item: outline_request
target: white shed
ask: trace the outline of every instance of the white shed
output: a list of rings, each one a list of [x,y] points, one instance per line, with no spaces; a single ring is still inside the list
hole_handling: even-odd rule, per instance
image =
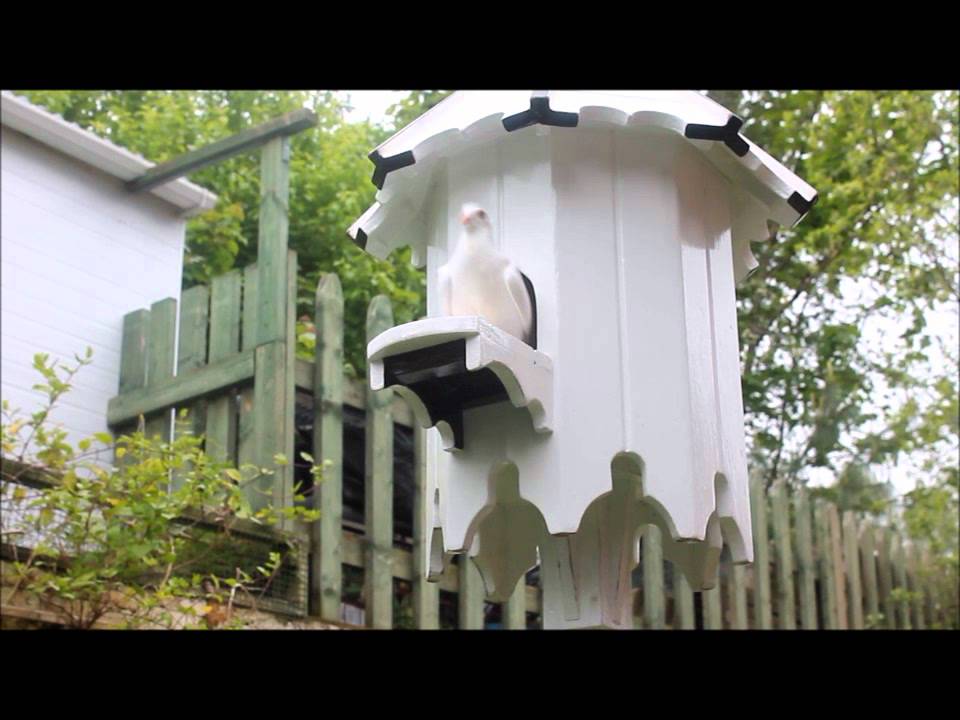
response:
[[[94,361],[77,376],[74,388],[63,400],[52,418],[67,430],[72,443],[95,432],[108,432],[106,417],[108,400],[117,394],[124,313],[163,297],[180,297],[186,218],[213,207],[217,196],[183,179],[135,195],[125,188],[125,182],[142,174],[154,164],[6,91],[2,92],[2,181],[0,185],[0,373],[2,398],[25,413],[32,412],[44,397],[31,389],[40,379],[31,362],[37,351],[68,362],[91,346]]]

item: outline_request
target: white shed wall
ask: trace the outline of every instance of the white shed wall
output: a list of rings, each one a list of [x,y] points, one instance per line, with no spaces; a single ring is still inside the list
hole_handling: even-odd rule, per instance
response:
[[[44,398],[30,387],[42,380],[32,366],[33,355],[41,351],[69,363],[89,345],[93,350],[93,364],[82,370],[52,418],[68,431],[72,443],[95,432],[106,431],[107,401],[118,392],[123,315],[167,297],[180,298],[185,222],[178,209],[149,194],[129,194],[120,180],[60,153],[8,127],[3,127],[0,192],[0,395],[13,406],[29,414]]]

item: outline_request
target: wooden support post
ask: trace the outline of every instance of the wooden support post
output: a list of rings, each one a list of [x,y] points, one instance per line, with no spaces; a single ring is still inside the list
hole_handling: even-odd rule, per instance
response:
[[[817,629],[816,569],[813,548],[813,537],[809,496],[806,488],[798,488],[794,495],[794,510],[797,538],[797,549],[800,621],[802,629]]]
[[[876,627],[878,617],[880,613],[877,571],[875,552],[875,545],[874,528],[865,522],[860,531],[860,550],[865,610],[864,627],[869,628]]]
[[[177,301],[171,297],[152,304],[150,313],[147,366],[147,388],[160,385],[174,376],[174,352],[176,332]],[[159,412],[146,420],[146,433],[148,437],[160,437],[165,441],[171,440],[171,411],[167,409]]]
[[[661,531],[657,526],[650,524],[644,530],[641,546],[642,550],[643,582],[643,623],[645,629],[665,629],[665,623],[663,560],[663,553]]]
[[[484,592],[482,578],[478,569],[472,558],[466,553],[459,555],[459,578],[458,601],[459,630],[482,630],[484,626]]]
[[[824,627],[828,629],[838,629],[836,589],[832,551],[828,504],[824,502],[816,502],[814,510],[814,518],[816,541],[816,552],[819,575],[821,610]]]
[[[754,626],[759,629],[770,629],[774,626],[772,622],[771,593],[769,567],[769,542],[765,485],[765,480],[761,474],[755,472],[750,479],[750,495],[754,548],[754,562],[753,567],[755,602],[754,610],[755,614]]]
[[[771,489],[772,521],[776,558],[777,580],[777,601],[778,625],[780,629],[796,629],[796,612],[794,595],[793,558],[786,483],[781,479],[776,482]]]
[[[311,606],[315,614],[328,621],[340,621],[342,586],[342,478],[343,454],[343,295],[337,274],[328,273],[321,277],[316,290],[315,307],[316,339],[313,384],[314,415],[313,438],[313,458],[323,469],[322,479],[314,489],[314,508],[320,511],[320,518],[311,528],[313,545],[312,562]]]
[[[693,592],[685,576],[678,566],[672,565],[673,577],[674,599],[675,610],[673,628],[677,629],[692,630],[696,629],[696,624]]]
[[[368,369],[367,395],[365,475],[365,521],[367,548],[365,583],[367,623],[370,627],[388,629],[392,627],[393,605],[392,567],[393,525],[393,421],[390,407],[394,392],[389,389],[371,391]],[[368,309],[366,330],[368,342],[394,325],[390,299],[380,294],[372,300]]]
[[[240,271],[234,270],[213,279],[211,290],[209,360],[211,364],[235,354],[240,350],[240,337],[242,277]],[[207,407],[206,426],[206,451],[213,459],[223,462],[236,462],[236,406],[232,389],[210,400]]]
[[[289,188],[289,140],[285,138],[276,138],[263,147],[261,159],[261,181],[260,212],[258,234],[258,303],[256,333],[258,346],[273,342],[282,342],[286,341],[288,208]]]
[[[414,421],[414,477],[412,575],[415,624],[418,629],[439,629],[439,585],[426,580],[429,568],[428,550],[432,526],[432,503],[427,496],[426,455],[426,431]],[[526,596],[521,596],[524,603]],[[522,580],[519,587],[523,588]]]
[[[848,629],[848,611],[846,595],[845,567],[842,549],[841,526],[837,507],[831,503],[827,508],[830,537],[830,552],[833,571],[837,612],[837,629]]]

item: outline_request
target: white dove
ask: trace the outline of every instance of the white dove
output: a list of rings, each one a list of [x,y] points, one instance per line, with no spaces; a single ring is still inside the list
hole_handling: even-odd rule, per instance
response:
[[[496,250],[493,244],[491,223],[488,214],[480,207],[469,202],[462,207],[460,218],[463,228],[455,250],[449,261],[438,269],[438,288],[442,312],[448,316],[474,315],[481,316],[495,326],[528,344],[533,344],[534,317],[534,305],[523,276],[518,268]]]

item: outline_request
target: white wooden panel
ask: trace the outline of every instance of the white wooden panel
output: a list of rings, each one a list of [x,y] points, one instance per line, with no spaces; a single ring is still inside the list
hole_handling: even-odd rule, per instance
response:
[[[39,351],[68,363],[88,346],[94,347],[93,364],[82,370],[53,418],[67,430],[73,443],[94,432],[106,431],[107,401],[117,393],[123,315],[166,297],[180,297],[184,222],[170,205],[149,194],[130,195],[119,180],[54,151],[6,127],[2,135],[3,156],[0,237],[0,331],[3,397],[30,413],[43,398],[31,388],[41,377],[31,369],[33,355]]]

